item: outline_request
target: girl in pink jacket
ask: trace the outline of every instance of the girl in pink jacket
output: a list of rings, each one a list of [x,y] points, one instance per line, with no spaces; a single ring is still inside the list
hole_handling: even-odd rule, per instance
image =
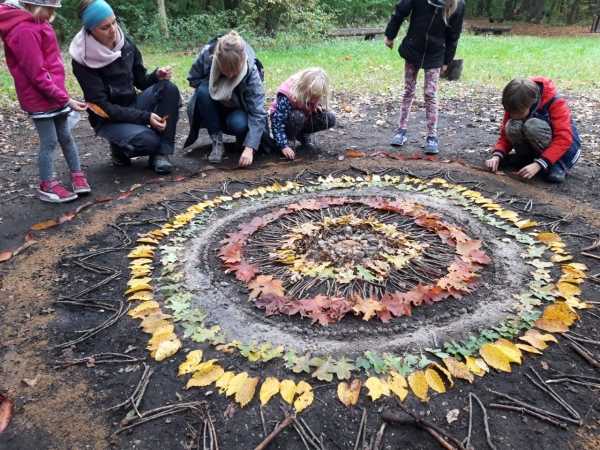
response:
[[[91,189],[81,169],[78,150],[71,134],[67,119],[72,110],[81,111],[86,110],[86,105],[70,98],[65,87],[65,70],[56,36],[50,24],[54,18],[56,8],[60,7],[60,0],[9,0],[0,5],[0,36],[4,43],[6,62],[13,77],[18,98],[22,109],[30,115],[38,132],[40,141],[39,164],[40,182],[38,192],[40,200],[55,203],[62,203],[76,199],[78,194],[90,193]],[[71,191],[54,178],[53,158],[54,150],[59,142],[71,173]]]

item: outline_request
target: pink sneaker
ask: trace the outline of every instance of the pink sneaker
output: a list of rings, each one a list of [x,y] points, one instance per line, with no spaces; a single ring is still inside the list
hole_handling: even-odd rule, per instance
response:
[[[83,194],[90,193],[91,189],[83,172],[79,171],[80,172],[71,172],[71,178],[72,186],[74,193],[79,194]]]
[[[38,192],[40,200],[47,202],[54,203],[63,203],[71,201],[77,199],[77,194],[74,193],[65,188],[62,184],[55,180],[49,181],[42,181],[39,186]]]

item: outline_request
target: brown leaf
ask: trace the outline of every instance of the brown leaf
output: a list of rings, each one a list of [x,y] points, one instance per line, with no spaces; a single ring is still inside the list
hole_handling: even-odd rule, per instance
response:
[[[10,421],[12,417],[13,411],[13,404],[11,400],[4,396],[5,395],[0,394],[0,433],[6,430]]]
[[[237,279],[243,282],[248,282],[253,279],[256,275],[258,271],[257,267],[244,261],[235,267],[231,269],[235,271],[235,275]]]
[[[248,287],[251,291],[250,298],[255,299],[263,295],[271,294],[277,296],[284,296],[284,291],[282,283],[280,280],[275,279],[271,276],[258,275],[259,276],[249,283],[248,282]]]
[[[38,223],[37,223],[31,226],[31,230],[38,231],[40,231],[48,229],[55,227],[59,225],[59,222],[55,219],[51,219],[46,221]]]
[[[350,148],[349,148],[345,150],[345,156],[349,158],[361,158],[366,156],[366,153],[362,151]]]
[[[5,262],[11,259],[13,255],[13,252],[11,251],[4,251],[0,253],[0,263],[3,262]]]
[[[88,109],[98,116],[103,119],[109,119],[109,116],[101,107],[94,103],[88,102],[87,105]]]

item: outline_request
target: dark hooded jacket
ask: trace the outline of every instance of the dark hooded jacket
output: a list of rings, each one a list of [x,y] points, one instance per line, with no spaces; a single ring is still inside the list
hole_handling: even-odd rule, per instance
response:
[[[250,45],[246,43],[246,50],[248,69],[247,75],[241,81],[234,91],[240,100],[242,109],[248,114],[248,131],[243,145],[257,150],[266,127],[267,115],[265,108],[265,91],[263,83],[261,70],[262,66],[256,58],[255,52]],[[214,39],[201,49],[200,53],[192,67],[187,78],[191,87],[196,89],[193,96],[189,102],[187,109],[190,125],[190,133],[184,145],[186,147],[194,143],[198,136],[200,125],[200,118],[195,112],[197,89],[202,83],[208,83],[217,39]]]
[[[456,11],[448,20],[447,25],[444,19],[444,8],[437,8],[429,4],[428,0],[402,0],[397,4],[385,31],[385,36],[391,40],[395,39],[404,20],[410,16],[409,29],[399,48],[400,57],[419,68],[430,69],[439,68],[450,63],[454,58],[462,29],[465,6],[463,0],[458,0],[458,5]]]

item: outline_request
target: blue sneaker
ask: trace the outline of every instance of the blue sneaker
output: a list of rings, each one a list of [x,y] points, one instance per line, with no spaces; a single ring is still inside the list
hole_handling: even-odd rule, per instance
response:
[[[565,170],[560,163],[556,163],[550,167],[548,171],[544,177],[548,183],[552,183],[559,184],[564,182],[566,178],[567,174]]]
[[[438,139],[434,136],[428,136],[426,139],[426,143],[424,152],[428,155],[435,155],[439,153]]]
[[[404,145],[407,141],[407,130],[405,129],[397,128],[396,133],[392,138],[390,142],[390,145],[400,147]]]

